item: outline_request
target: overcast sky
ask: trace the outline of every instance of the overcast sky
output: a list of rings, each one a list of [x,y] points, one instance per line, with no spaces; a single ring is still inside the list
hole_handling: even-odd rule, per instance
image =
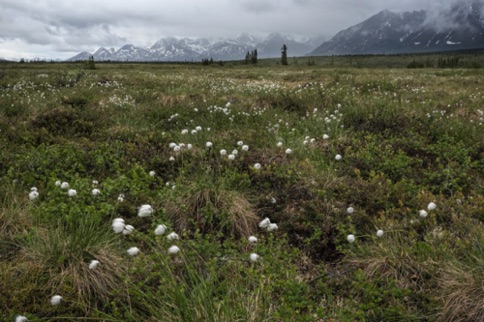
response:
[[[449,0],[128,0],[84,0],[80,1],[64,0],[0,0],[0,57],[11,59],[27,58],[67,59],[81,51],[93,52],[101,46],[118,48],[128,43],[138,46],[149,46],[159,39],[167,36],[184,37],[234,37],[244,32],[262,36],[274,32],[278,32],[296,37],[309,37],[321,35],[329,39],[338,32],[362,21],[384,9],[395,11],[403,11],[427,9],[435,9],[450,2]]]

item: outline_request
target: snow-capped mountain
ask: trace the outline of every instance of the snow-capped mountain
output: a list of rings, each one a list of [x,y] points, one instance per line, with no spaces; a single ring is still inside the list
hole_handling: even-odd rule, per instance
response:
[[[315,48],[314,39],[308,39],[304,41],[296,41],[289,37],[276,33],[262,39],[249,34],[244,34],[232,39],[223,39],[213,40],[202,38],[182,38],[182,39],[171,37],[162,38],[146,49],[128,44],[117,50],[113,49],[107,49],[102,47],[92,54],[96,61],[199,61],[205,58],[212,58],[215,60],[244,60],[247,52],[257,49],[259,58],[280,57],[282,44],[286,44],[289,56],[301,56],[306,54]],[[87,60],[92,53],[82,52],[67,60],[70,61]]]
[[[354,26],[340,32],[309,54],[311,55],[379,54],[390,54],[466,50],[484,48],[484,0],[460,0],[447,7],[435,12],[420,11],[396,13],[385,10]]]

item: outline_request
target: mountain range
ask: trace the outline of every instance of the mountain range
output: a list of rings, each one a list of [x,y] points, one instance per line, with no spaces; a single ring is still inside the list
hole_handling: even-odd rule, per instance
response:
[[[455,0],[438,9],[430,11],[392,12],[386,9],[362,22],[340,32],[327,41],[320,37],[299,41],[276,32],[263,39],[249,34],[243,34],[235,38],[214,40],[203,38],[177,38],[169,37],[161,39],[149,47],[145,48],[127,44],[118,49],[101,47],[95,53],[83,52],[67,60],[70,61],[87,60],[91,54],[96,61],[198,61],[208,58],[216,60],[243,60],[247,52],[257,49],[259,58],[280,57],[282,44],[288,46],[288,56],[302,56],[380,54],[418,53],[484,49],[484,0]]]
[[[298,41],[288,36],[283,35],[279,33],[274,33],[264,38],[260,38],[249,34],[242,34],[236,38],[212,40],[204,38],[181,38],[167,37],[159,40],[149,47],[145,48],[127,44],[118,49],[101,47],[93,53],[86,52],[82,52],[71,58],[67,61],[75,61],[86,60],[92,55],[96,61],[199,61],[206,58],[212,58],[217,61],[220,60],[240,60],[245,59],[246,53],[256,49],[258,53],[258,58],[280,57],[281,53],[281,48],[285,43],[288,48],[288,55],[293,56],[303,56],[315,48],[323,41],[322,37],[311,38],[302,41]]]
[[[393,54],[435,52],[484,49],[484,0],[461,0],[434,12],[426,11],[419,11],[396,13],[385,10],[354,26],[340,32],[328,41],[323,43],[308,55],[344,55],[367,54]]]

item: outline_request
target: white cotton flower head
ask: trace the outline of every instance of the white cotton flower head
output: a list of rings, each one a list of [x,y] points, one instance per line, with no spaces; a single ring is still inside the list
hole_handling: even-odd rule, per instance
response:
[[[434,202],[430,202],[427,207],[428,210],[430,211],[435,210],[437,206],[436,205]]]
[[[354,212],[354,208],[352,207],[348,207],[347,210],[348,215],[349,214],[353,214]]]
[[[93,180],[92,183],[95,187],[96,186],[99,184],[98,180]]]
[[[26,322],[28,321],[27,317],[21,315],[17,315],[15,319],[15,322]]]
[[[155,230],[155,235],[164,235],[166,232],[167,227],[165,225],[161,224],[157,226]]]
[[[249,150],[249,146],[247,145],[243,145],[242,148],[243,151],[248,151]]]
[[[171,233],[167,235],[167,239],[171,241],[174,240],[178,240],[179,238],[178,234],[174,232],[171,232]]]
[[[261,164],[259,163],[255,163],[254,166],[255,169],[258,170],[261,168]]]
[[[184,129],[181,131],[181,135],[182,133],[183,135],[188,133],[189,132],[188,129]]]
[[[258,259],[259,261],[260,256],[259,255],[255,253],[251,253],[250,256],[250,260],[256,262]]]
[[[324,134],[323,137],[324,140],[328,140],[329,139],[329,135],[328,134]]]
[[[181,145],[178,145],[174,147],[173,150],[175,152],[179,152],[181,149]]]
[[[347,241],[350,243],[353,243],[355,240],[355,236],[353,234],[349,234],[347,237]]]
[[[52,306],[53,305],[58,305],[60,304],[62,300],[62,296],[58,295],[53,295],[55,296],[52,296],[50,300]]]
[[[277,144],[277,147],[282,147],[283,145],[283,144],[280,140]]]
[[[278,225],[274,223],[270,223],[267,227],[267,229],[266,227],[267,231],[271,232],[272,231],[278,230]]]
[[[308,140],[304,140],[303,143],[303,145],[306,145],[310,142]]]
[[[270,223],[270,219],[266,217],[267,218],[265,218],[259,223],[259,227],[262,228],[266,228],[268,227]]]
[[[149,174],[149,176],[154,177],[156,174],[156,172],[154,171],[150,171]]]
[[[427,211],[426,211],[422,209],[422,210],[419,211],[419,216],[422,218],[426,218],[428,215]]]
[[[90,264],[89,265],[89,269],[92,270],[96,269],[97,267],[100,263],[98,260],[92,260]]]
[[[130,256],[134,256],[138,255],[140,251],[138,247],[132,247],[128,249],[127,252]]]
[[[244,142],[240,140],[240,141],[237,142],[238,147],[239,146],[243,146],[244,144]]]
[[[220,155],[223,156],[224,156],[228,153],[227,152],[225,149],[221,149],[220,151]]]
[[[62,182],[60,186],[62,189],[67,189],[69,186],[70,185],[66,182]]]
[[[212,142],[206,142],[206,146],[207,148],[211,148],[213,146]]]
[[[255,243],[259,240],[254,236],[250,236],[249,238],[248,236],[248,241],[251,243]]]
[[[61,181],[59,180],[58,179],[55,183],[56,186],[61,186]]]
[[[380,229],[378,231],[377,229],[376,236],[380,238],[384,235],[384,231]]]
[[[127,235],[131,234],[134,230],[135,229],[134,226],[130,225],[125,225],[124,229],[122,233],[124,234],[122,235]]]
[[[125,224],[124,219],[120,218],[117,218],[113,220],[112,224],[112,228],[115,233],[122,233],[125,227]]]
[[[173,142],[172,141],[169,145],[170,148],[172,149],[177,146],[177,144]]]
[[[274,204],[276,204],[277,200],[273,197],[271,199],[271,203]]]
[[[335,160],[338,161],[342,160],[342,156],[339,154],[338,153],[335,157]]]
[[[138,216],[141,217],[147,217],[153,214],[154,211],[151,205],[145,204],[140,207],[138,211]]]
[[[238,156],[238,150],[235,150],[235,148],[232,152],[232,154],[236,156],[237,154]]]
[[[101,194],[99,193],[101,193],[99,189],[95,188],[91,190],[91,192],[93,196],[97,196]]]
[[[187,144],[187,149],[190,149],[188,150],[192,149],[193,145],[192,147],[192,144]]]
[[[29,194],[29,198],[32,202],[33,201],[38,198],[39,194],[37,190],[32,190]]]
[[[168,252],[171,254],[175,254],[179,252],[180,250],[180,248],[178,246],[174,245],[172,246],[168,249]]]
[[[123,202],[124,200],[124,194],[119,194],[118,199],[117,198],[118,202]]]
[[[175,159],[172,155],[169,159],[170,163],[171,162],[175,161]]]
[[[200,126],[196,126],[195,129],[197,131],[202,131],[202,127]]]
[[[292,153],[292,149],[289,148],[285,150],[285,154],[291,154]]]
[[[197,130],[193,129],[191,132],[192,135],[195,135],[197,132]]]
[[[235,155],[234,154],[230,154],[229,156],[228,154],[228,159],[232,161],[233,160],[235,159]]]
[[[77,195],[77,191],[74,189],[69,189],[68,191],[68,195],[71,197],[73,197]]]
[[[311,144],[315,143],[316,139],[315,138],[311,138],[310,141]]]

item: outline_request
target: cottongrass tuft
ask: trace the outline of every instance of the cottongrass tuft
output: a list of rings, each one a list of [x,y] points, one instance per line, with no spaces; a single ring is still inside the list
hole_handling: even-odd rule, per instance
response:
[[[77,195],[77,191],[74,189],[69,189],[68,192],[68,196],[73,197],[75,197]]]
[[[292,153],[292,149],[289,148],[285,150],[285,154],[289,154],[288,155]]]
[[[69,186],[70,185],[66,182],[62,182],[60,186],[62,189],[67,189]]]
[[[419,212],[419,216],[422,218],[426,218],[428,215],[427,211],[423,210],[420,210]]]
[[[90,264],[89,265],[89,269],[92,270],[96,269],[97,267],[100,263],[98,260],[92,260]]]
[[[149,176],[154,177],[156,174],[156,172],[154,171],[150,171],[149,174]]]
[[[235,159],[235,155],[234,154],[230,154],[229,156],[228,154],[228,159],[232,161]]]
[[[145,204],[140,207],[138,211],[138,216],[141,217],[147,217],[151,215],[154,211],[151,205]]]
[[[37,188],[31,188],[36,190],[32,190],[29,194],[29,198],[32,202],[33,201],[38,198],[39,194],[37,190]]]
[[[377,230],[376,236],[380,238],[384,235],[384,231],[380,229],[381,230]]]
[[[322,138],[325,140],[328,140],[329,139],[329,135],[325,134],[324,134]]]
[[[251,243],[255,243],[259,240],[254,236],[250,236],[249,238],[248,236],[248,241]]]
[[[427,207],[428,210],[431,211],[436,209],[437,207],[435,203],[434,202],[430,202]]]
[[[274,223],[270,223],[267,227],[267,229],[266,227],[267,231],[271,232],[272,231],[278,230],[278,225]]]
[[[122,235],[127,235],[131,234],[134,230],[135,228],[131,225],[125,225],[124,229],[122,233],[124,234]]]
[[[178,246],[174,245],[172,246],[168,249],[168,252],[171,254],[175,254],[179,252],[180,250],[180,248]]]
[[[206,142],[206,146],[207,148],[211,148],[213,146],[212,142]]]
[[[53,305],[59,305],[61,302],[63,298],[61,298],[63,297],[59,295],[55,295],[53,296],[52,296],[50,300],[52,306]]]
[[[355,240],[355,236],[353,234],[349,234],[347,237],[347,239],[349,243],[353,243]]]
[[[15,322],[26,322],[28,321],[27,317],[21,315],[18,315],[17,317],[16,315]]]
[[[154,232],[156,236],[157,235],[164,235],[166,232],[167,227],[165,225],[161,224],[157,226]]]
[[[266,217],[266,218],[262,220],[259,224],[259,227],[262,228],[267,228],[270,224],[270,219]]]
[[[338,161],[342,160],[342,156],[339,154],[338,153],[335,157],[335,160]]]
[[[127,252],[130,256],[134,256],[138,255],[140,251],[138,247],[132,247],[128,249]]]
[[[243,145],[242,148],[243,151],[248,151],[249,150],[249,146],[247,145]]]
[[[167,235],[167,239],[171,241],[174,240],[178,240],[179,238],[178,234],[174,232],[171,232],[171,233]]]
[[[124,201],[124,194],[119,194],[118,198],[117,199],[119,203],[120,201],[120,203]]]
[[[353,214],[354,212],[354,208],[352,207],[348,207],[347,210],[348,215],[349,214]]]
[[[251,253],[250,256],[250,260],[256,262],[258,259],[259,261],[260,256],[259,255],[255,253]]]
[[[261,168],[261,164],[259,163],[255,163],[254,165],[254,169],[259,170]]]
[[[125,228],[125,224],[124,219],[120,218],[117,218],[113,220],[112,224],[112,228],[115,233],[121,233],[123,232]]]
[[[99,193],[101,193],[99,189],[95,188],[91,190],[91,192],[93,196],[97,196],[101,194]]]

